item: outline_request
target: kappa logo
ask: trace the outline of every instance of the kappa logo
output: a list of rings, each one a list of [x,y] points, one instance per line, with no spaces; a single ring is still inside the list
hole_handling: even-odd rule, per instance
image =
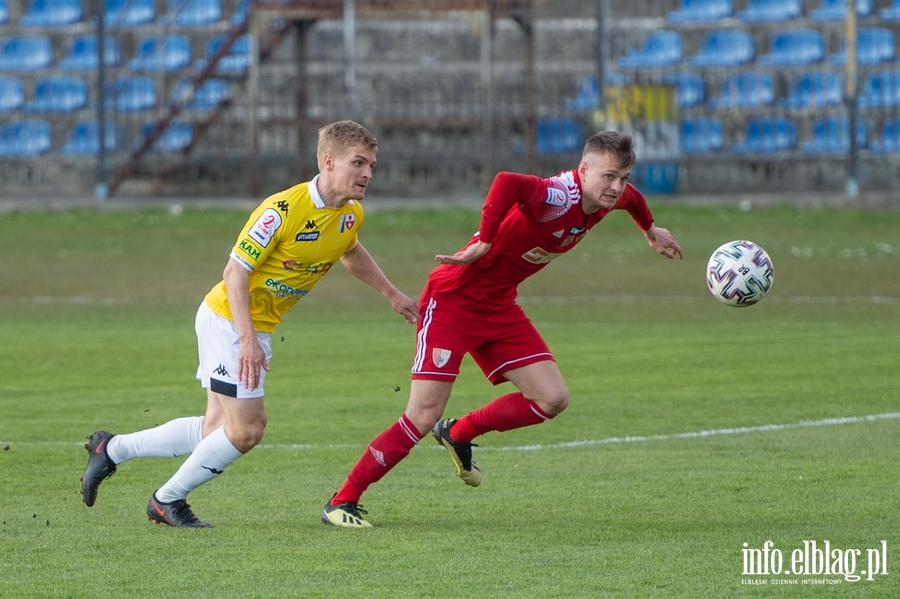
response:
[[[218,475],[224,472],[223,470],[219,470],[213,467],[208,467],[201,464],[201,468],[209,470],[212,474],[217,475]]]
[[[448,363],[452,353],[451,350],[435,348],[433,349],[432,360],[436,367],[441,368],[445,366]]]
[[[219,375],[219,376],[228,377],[229,375],[228,371],[227,370],[224,365],[220,364],[217,368],[213,370],[213,373]]]
[[[277,208],[283,212],[284,214],[288,214],[289,206],[289,205],[286,201],[282,200],[275,204]]]
[[[315,220],[307,220],[307,222],[304,228],[308,230],[317,228],[317,226],[315,222]]]

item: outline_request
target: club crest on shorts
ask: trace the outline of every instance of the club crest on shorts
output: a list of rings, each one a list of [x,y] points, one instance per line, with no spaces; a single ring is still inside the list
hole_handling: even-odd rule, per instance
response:
[[[442,368],[447,364],[451,356],[451,350],[434,348],[433,351],[432,358],[433,362],[438,368]]]

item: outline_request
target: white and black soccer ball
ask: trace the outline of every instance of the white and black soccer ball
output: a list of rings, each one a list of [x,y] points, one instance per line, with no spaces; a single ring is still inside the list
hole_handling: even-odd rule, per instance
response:
[[[774,271],[771,259],[763,248],[750,241],[744,240],[736,240],[724,244],[715,250],[708,261],[706,279],[710,291],[715,298],[729,306],[742,307],[754,305],[764,298],[771,288],[774,278]]]

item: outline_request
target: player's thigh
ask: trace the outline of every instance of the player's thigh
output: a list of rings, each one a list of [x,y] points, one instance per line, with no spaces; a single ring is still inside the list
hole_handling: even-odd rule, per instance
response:
[[[267,424],[267,415],[265,407],[264,397],[245,398],[241,399],[220,394],[215,394],[224,416],[225,435],[240,452],[245,453],[261,441]]]

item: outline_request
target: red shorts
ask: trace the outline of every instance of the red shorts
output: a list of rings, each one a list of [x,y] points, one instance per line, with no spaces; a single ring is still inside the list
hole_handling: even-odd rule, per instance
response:
[[[507,380],[503,375],[506,371],[542,361],[555,360],[546,343],[519,305],[511,303],[507,309],[487,314],[470,312],[446,305],[448,300],[423,295],[419,308],[422,316],[417,325],[416,352],[412,369],[412,379],[436,380],[453,382],[458,375],[463,355],[469,353],[492,384],[499,384]]]

